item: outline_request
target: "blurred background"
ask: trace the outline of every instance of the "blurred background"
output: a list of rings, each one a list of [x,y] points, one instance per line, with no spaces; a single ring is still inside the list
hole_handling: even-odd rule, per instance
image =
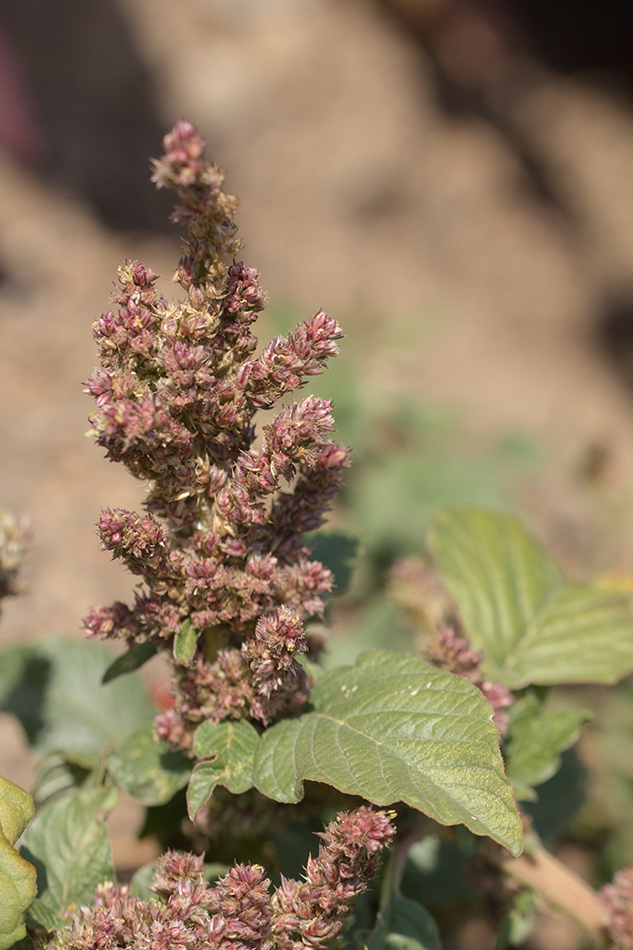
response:
[[[361,536],[360,580],[332,619],[333,626],[362,633],[362,643],[377,643],[394,624],[394,604],[383,596],[395,559],[424,552],[424,529],[433,510],[445,504],[484,502],[516,511],[575,577],[608,571],[633,572],[633,5],[595,0],[183,0],[0,0],[0,506],[30,517],[34,529],[24,595],[6,604],[0,635],[5,644],[51,632],[77,632],[89,606],[129,597],[131,580],[99,550],[93,527],[101,506],[139,507],[143,489],[84,437],[91,405],[81,390],[96,361],[90,323],[106,308],[120,260],[135,257],[169,278],[178,259],[178,236],[168,221],[170,199],[149,184],[148,157],[160,154],[162,136],[180,116],[195,122],[208,142],[208,155],[228,170],[226,187],[242,200],[238,218],[246,263],[258,267],[271,304],[257,326],[264,340],[323,308],[345,327],[341,358],[314,388],[335,399],[340,438],[354,446],[354,463],[334,522]],[[6,728],[3,774],[28,784],[19,729]],[[627,812],[633,777],[622,773],[622,742],[630,742],[624,725],[614,753],[623,790],[616,807]],[[624,692],[617,722],[625,724],[631,705]]]

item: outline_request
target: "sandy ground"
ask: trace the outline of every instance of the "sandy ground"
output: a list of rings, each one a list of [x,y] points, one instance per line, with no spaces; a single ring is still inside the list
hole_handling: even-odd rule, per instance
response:
[[[581,78],[560,78],[533,62],[519,64],[490,94],[548,182],[548,197],[539,193],[508,129],[475,113],[449,116],[441,105],[430,59],[419,43],[374,2],[323,0],[259,3],[192,0],[120,0],[121,22],[153,89],[153,123],[165,131],[181,114],[197,123],[210,143],[210,154],[229,170],[227,184],[242,200],[239,219],[246,260],[259,268],[273,305],[293,306],[300,318],[323,308],[345,325],[351,347],[392,332],[405,343],[386,363],[376,352],[367,357],[368,383],[377,372],[421,402],[451,406],[466,414],[476,437],[484,440],[511,430],[537,437],[551,460],[548,478],[525,495],[536,524],[570,562],[602,569],[610,558],[631,570],[633,509],[627,500],[633,472],[633,400],[616,362],[598,344],[598,329],[616,312],[629,312],[633,298],[633,125],[630,103]],[[0,505],[31,517],[35,538],[27,566],[28,592],[4,609],[1,636],[6,644],[54,631],[75,631],[90,605],[125,597],[131,586],[122,571],[100,552],[92,529],[101,506],[137,506],[142,490],[84,437],[90,403],[80,390],[96,359],[90,323],[106,306],[117,264],[132,256],[169,275],[178,251],[175,239],[144,227],[124,232],[105,225],[87,191],[76,194],[70,174],[62,185],[40,178],[7,154],[0,161]],[[573,480],[578,468],[595,450],[606,460],[599,490],[618,511],[618,530],[605,533],[602,515]],[[5,724],[0,752],[0,772],[28,784],[29,768],[17,726]]]

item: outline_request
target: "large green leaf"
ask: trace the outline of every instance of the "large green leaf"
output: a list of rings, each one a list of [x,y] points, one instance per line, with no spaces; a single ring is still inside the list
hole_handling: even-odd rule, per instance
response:
[[[514,703],[510,710],[509,736],[504,749],[504,755],[508,777],[513,785],[517,799],[533,802],[537,797],[533,787],[541,784],[554,775],[560,766],[560,753],[571,747],[578,737],[582,723],[590,719],[592,714],[586,710],[571,710],[547,713],[543,710],[540,698],[531,692]]]
[[[485,651],[486,658],[501,665],[523,636],[527,626],[552,592],[565,586],[565,578],[557,564],[549,558],[513,517],[477,508],[442,510],[435,518],[430,530],[428,544],[439,563],[445,580],[457,604],[473,645]]]
[[[64,753],[51,753],[39,759],[36,764],[33,785],[33,796],[38,811],[43,807],[71,792],[76,790],[86,783],[90,782],[94,785],[99,783],[94,781],[100,770],[92,771],[67,759]]]
[[[378,914],[375,927],[364,944],[365,950],[441,950],[437,926],[426,910],[418,903],[405,897],[397,891],[392,894],[387,904]]]
[[[138,801],[148,806],[160,805],[169,801],[177,791],[186,785],[191,773],[192,761],[181,752],[171,750],[167,744],[156,737],[150,724],[129,737],[110,757],[108,767],[116,782],[127,790],[130,795]]]
[[[343,792],[361,796],[380,806],[403,801],[445,824],[465,823],[475,834],[488,835],[517,855],[522,849],[522,830],[511,787],[506,779],[498,746],[498,730],[491,721],[491,709],[479,691],[462,677],[432,668],[420,657],[373,650],[360,656],[355,666],[334,670],[321,677],[311,695],[312,711],[294,719],[285,720],[268,729],[261,737],[255,756],[253,779],[259,791],[278,801],[297,802],[303,795],[303,779],[327,783]]]
[[[102,818],[114,807],[117,797],[117,789],[100,787],[79,791],[41,810],[25,833],[22,844],[22,854],[36,866],[38,879],[38,901],[55,914],[59,915],[72,904],[80,905],[92,903],[97,884],[115,878],[106,826]]]
[[[507,672],[515,686],[532,682],[544,685],[558,683],[576,683],[585,682],[611,684],[618,681],[633,670],[633,597],[628,593],[603,590],[587,586],[572,585],[555,592],[527,628],[519,646],[506,660]]]
[[[224,785],[232,794],[240,794],[251,788],[253,783],[252,772],[254,755],[259,739],[259,735],[252,725],[244,720],[215,723],[206,720],[197,729],[194,738],[194,751],[197,757],[204,760],[197,764],[192,774],[187,793],[188,812],[193,821],[206,803],[218,784]]]
[[[154,709],[140,680],[133,676],[102,686],[102,678],[111,661],[111,653],[100,644],[79,639],[50,638],[27,646],[14,647],[0,652],[0,710],[14,714],[25,729],[29,742],[39,754],[62,750],[70,758],[88,767],[96,767],[104,746],[115,748],[132,733],[153,719]]]
[[[5,950],[26,936],[24,918],[36,895],[36,872],[35,867],[18,854],[14,846],[17,840],[33,817],[33,801],[31,796],[17,785],[5,778],[0,778],[0,950]]]
[[[519,688],[530,683],[545,685],[564,682],[590,682],[613,683],[633,670],[633,595],[567,583],[561,570],[512,517],[495,512],[467,508],[442,512],[436,517],[429,536],[429,545],[438,562],[449,590],[457,605],[469,639],[476,648],[483,651],[487,675],[512,688]]]

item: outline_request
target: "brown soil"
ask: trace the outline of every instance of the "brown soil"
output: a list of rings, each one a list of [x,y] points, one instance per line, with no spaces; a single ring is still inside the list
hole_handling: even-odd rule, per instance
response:
[[[624,377],[633,287],[633,120],[628,99],[584,78],[555,75],[531,56],[515,56],[496,77],[473,81],[467,91],[478,107],[448,112],[442,103],[434,51],[376,2],[355,0],[120,0],[119,15],[139,65],[154,90],[151,127],[166,129],[182,114],[198,124],[214,158],[229,170],[227,185],[242,201],[239,219],[247,263],[258,266],[273,305],[291,304],[300,318],[323,307],[346,327],[350,346],[368,351],[367,339],[399,338],[404,344],[386,361],[369,352],[366,369],[371,385],[405,386],[414,400],[457,407],[481,441],[512,430],[537,437],[551,459],[545,478],[525,490],[525,504],[539,530],[574,568],[632,567],[633,400]],[[106,305],[117,264],[132,256],[169,275],[177,252],[175,238],[148,229],[147,198],[138,208],[142,230],[124,233],[109,226],[103,179],[127,170],[96,159],[82,123],[59,107],[54,124],[63,146],[43,179],[7,155],[0,161],[0,360],[0,503],[33,521],[34,542],[28,565],[28,593],[5,606],[2,627],[3,642],[14,642],[52,631],[76,631],[89,605],[127,596],[131,582],[99,549],[92,530],[101,505],[137,507],[142,490],[83,436],[90,404],[80,390],[96,359],[89,326]],[[28,785],[28,766],[16,728],[8,724],[0,772]],[[149,106],[124,88],[125,124],[119,131],[123,152],[135,120],[147,130]],[[79,73],[101,62],[103,92],[116,78],[108,75],[99,32],[86,39]],[[595,458],[601,459],[589,488],[576,475]],[[79,195],[64,154],[81,170]],[[109,145],[117,145],[116,115],[110,115]],[[118,219],[136,208],[130,191]],[[87,128],[96,121],[87,102]],[[145,175],[145,158],[133,174]],[[146,150],[159,153],[158,138]]]

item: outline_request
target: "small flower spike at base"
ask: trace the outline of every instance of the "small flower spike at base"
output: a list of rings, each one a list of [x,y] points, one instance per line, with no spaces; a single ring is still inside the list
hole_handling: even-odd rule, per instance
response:
[[[134,604],[94,608],[84,621],[87,636],[122,639],[129,644],[147,642],[169,652],[182,629],[196,633],[194,654],[175,660],[174,706],[157,723],[158,733],[185,749],[197,724],[204,719],[249,718],[264,724],[300,710],[311,687],[297,656],[311,648],[302,623],[309,617],[321,616],[333,583],[330,571],[312,557],[303,535],[322,525],[349,461],[348,449],[332,441],[332,403],[312,396],[282,406],[262,424],[261,437],[256,443],[255,417],[323,370],[328,359],[337,355],[341,328],[321,310],[285,337],[275,337],[256,358],[257,341],[251,329],[267,302],[256,270],[235,259],[240,249],[234,218],[238,200],[222,191],[223,171],[204,159],[204,143],[192,125],[181,120],[164,140],[165,154],[153,163],[153,182],[176,193],[174,221],[187,226],[188,237],[174,278],[186,295],[178,304],[165,301],[156,290],[157,275],[141,263],[126,261],[120,269],[113,309],[94,322],[93,335],[99,347],[99,364],[85,388],[97,404],[91,418],[92,432],[110,460],[124,463],[132,474],[149,485],[144,515],[121,509],[104,509],[97,527],[102,546],[141,580]]]
[[[173,852],[166,852],[157,863],[152,886],[156,899],[144,900],[131,896],[127,885],[100,884],[93,907],[83,907],[69,914],[68,924],[48,946],[47,950],[208,950],[325,950],[336,940],[352,910],[354,899],[363,892],[379,869],[381,852],[393,840],[394,828],[387,813],[363,806],[350,813],[340,813],[323,834],[317,858],[309,858],[303,881],[283,879],[280,886],[274,890],[260,865],[236,865],[212,888],[203,879],[203,857]]]
[[[599,898],[605,910],[605,925],[613,946],[619,950],[633,950],[633,867],[629,866],[616,871],[613,882],[604,886],[599,893]]]

